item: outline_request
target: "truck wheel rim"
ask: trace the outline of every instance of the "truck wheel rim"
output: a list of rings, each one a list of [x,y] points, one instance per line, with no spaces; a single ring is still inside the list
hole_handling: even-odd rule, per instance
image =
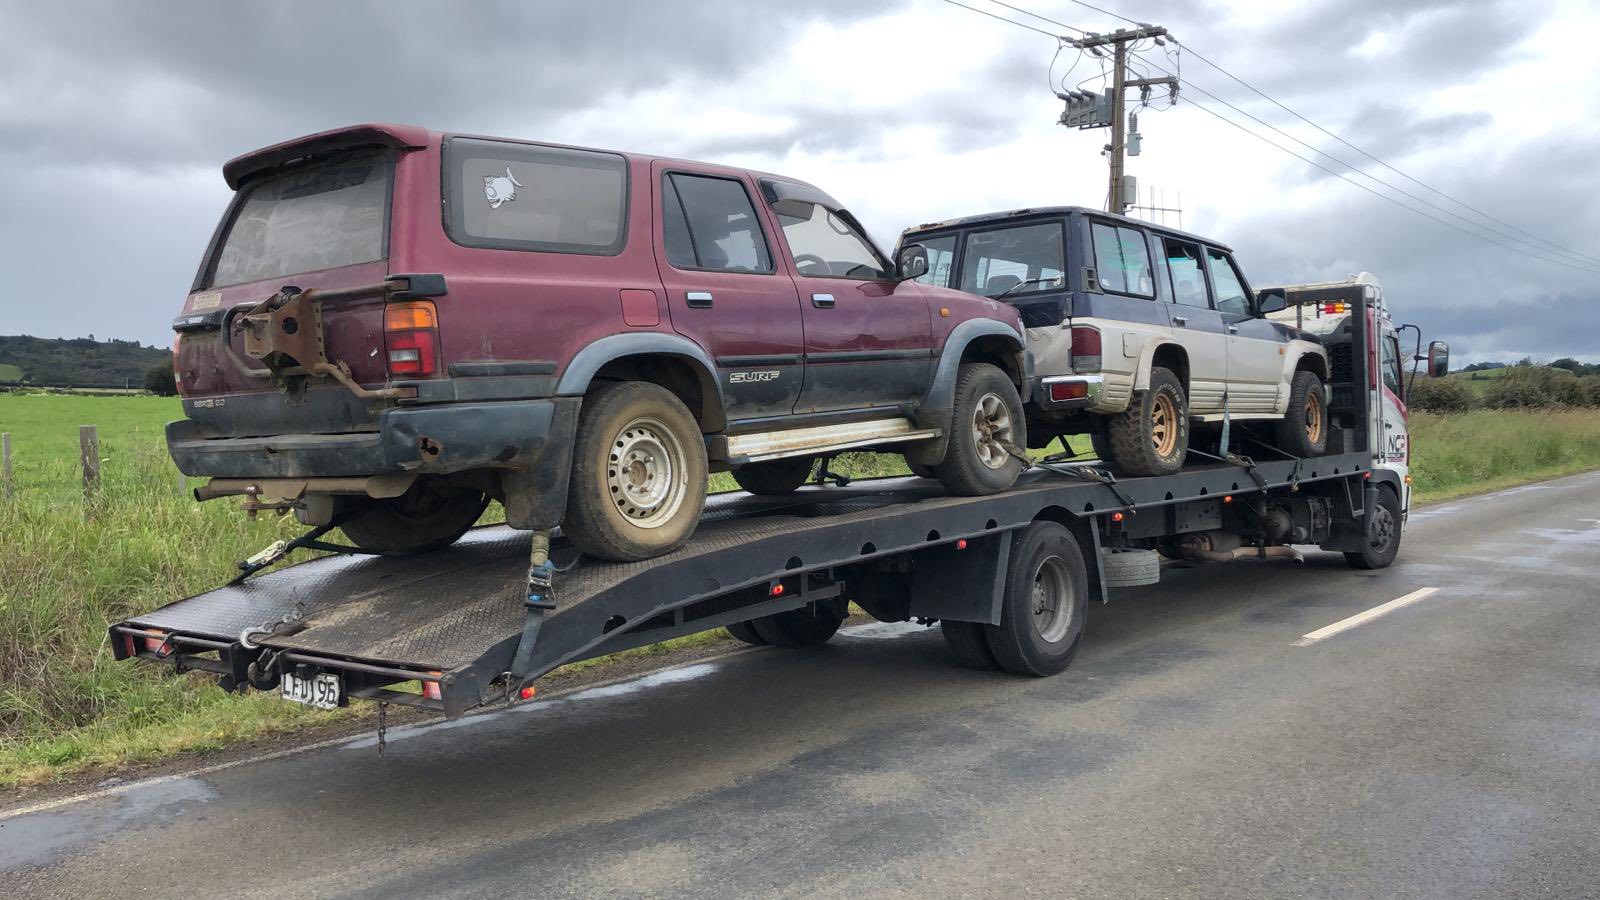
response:
[[[1150,428],[1152,442],[1156,455],[1163,458],[1170,457],[1175,452],[1179,430],[1176,404],[1170,396],[1165,393],[1158,393],[1152,405]]]
[[[1393,538],[1394,530],[1394,518],[1387,507],[1380,505],[1375,508],[1369,539],[1369,543],[1372,549],[1381,553],[1387,550]]]
[[[1032,602],[1033,622],[1036,632],[1044,642],[1053,644],[1062,641],[1072,628],[1075,605],[1075,599],[1064,561],[1058,556],[1050,556],[1041,562],[1035,572],[1032,589]]]
[[[1314,392],[1307,397],[1305,413],[1307,437],[1310,443],[1317,444],[1322,440],[1325,423],[1325,417],[1322,402],[1319,396]]]
[[[973,433],[976,452],[981,464],[990,469],[1000,469],[1006,465],[1010,457],[1007,445],[1013,443],[1013,424],[1010,410],[1003,398],[993,392],[982,395],[976,406],[973,421]]]
[[[632,420],[623,427],[612,442],[607,462],[607,488],[610,499],[625,519],[641,528],[658,528],[670,522],[682,506],[686,493],[686,456],[681,443],[669,428],[657,418],[643,417]]]

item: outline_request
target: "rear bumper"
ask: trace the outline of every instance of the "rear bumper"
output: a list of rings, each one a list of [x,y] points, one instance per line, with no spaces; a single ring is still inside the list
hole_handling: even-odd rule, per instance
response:
[[[1098,405],[1104,392],[1104,376],[1099,374],[1082,375],[1047,376],[1039,379],[1032,392],[1033,399],[1041,408],[1056,411],[1066,411],[1091,408]],[[1057,393],[1070,394],[1062,399],[1054,399]]]
[[[526,468],[542,462],[564,467],[570,456],[580,398],[551,399],[391,408],[378,414],[376,431],[330,434],[294,434],[239,438],[205,438],[191,419],[170,422],[166,430],[169,450],[180,471],[190,476],[228,478],[277,478],[354,477],[393,473],[444,474],[471,470]]]

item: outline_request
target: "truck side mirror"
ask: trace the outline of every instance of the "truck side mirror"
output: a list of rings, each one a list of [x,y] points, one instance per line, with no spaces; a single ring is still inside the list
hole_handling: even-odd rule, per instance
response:
[[[1437,378],[1443,377],[1449,373],[1449,348],[1447,342],[1435,340],[1429,344],[1427,355],[1428,369],[1430,377]]]
[[[900,248],[897,259],[897,270],[898,280],[910,280],[918,278],[926,274],[929,270],[929,262],[926,250],[923,245],[913,243]]]
[[[1263,315],[1281,311],[1287,308],[1287,301],[1286,294],[1281,291],[1268,289],[1257,293],[1257,315]]]

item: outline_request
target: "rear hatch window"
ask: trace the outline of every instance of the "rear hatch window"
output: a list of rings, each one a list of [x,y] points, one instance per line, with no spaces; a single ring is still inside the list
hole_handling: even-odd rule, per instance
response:
[[[375,261],[385,257],[392,160],[387,152],[377,151],[342,154],[260,179],[242,189],[232,217],[214,255],[206,287],[223,287]]]

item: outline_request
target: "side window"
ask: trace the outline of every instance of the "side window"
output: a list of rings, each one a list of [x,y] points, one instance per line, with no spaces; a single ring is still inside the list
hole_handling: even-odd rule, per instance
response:
[[[471,247],[601,255],[619,254],[626,239],[627,167],[624,158],[616,154],[467,138],[451,138],[445,142],[445,174],[447,198],[447,231],[453,242]]]
[[[1091,224],[1091,233],[1096,261],[1096,273],[1102,290],[1147,297],[1154,296],[1154,284],[1148,250],[1143,234],[1135,229],[1096,222]]]
[[[1200,248],[1194,243],[1164,237],[1162,242],[1166,259],[1167,276],[1170,280],[1171,295],[1175,303],[1200,308],[1210,308],[1205,277],[1201,269]]]
[[[1065,285],[1063,254],[1063,230],[1060,222],[1044,222],[971,232],[967,235],[961,270],[961,290],[993,297],[1004,296],[1015,297],[1030,293],[1063,289]]]
[[[870,243],[840,216],[820,204],[794,199],[786,199],[772,205],[782,227],[797,271],[802,276],[862,279],[888,279],[890,275],[887,264],[872,247]]]
[[[1391,334],[1386,336],[1382,342],[1382,352],[1381,365],[1383,382],[1396,396],[1404,399],[1403,382],[1399,349],[1397,337]]]
[[[681,268],[760,273],[773,273],[770,254],[752,204],[743,185],[737,180],[672,172],[663,178],[663,239],[669,264]]]
[[[1242,281],[1228,256],[1220,251],[1207,247],[1207,256],[1216,296],[1216,308],[1223,313],[1245,316],[1252,314],[1251,305]]]
[[[947,235],[917,240],[926,250],[929,266],[928,272],[914,280],[919,283],[949,288],[954,265],[954,251],[956,243],[956,235]]]

